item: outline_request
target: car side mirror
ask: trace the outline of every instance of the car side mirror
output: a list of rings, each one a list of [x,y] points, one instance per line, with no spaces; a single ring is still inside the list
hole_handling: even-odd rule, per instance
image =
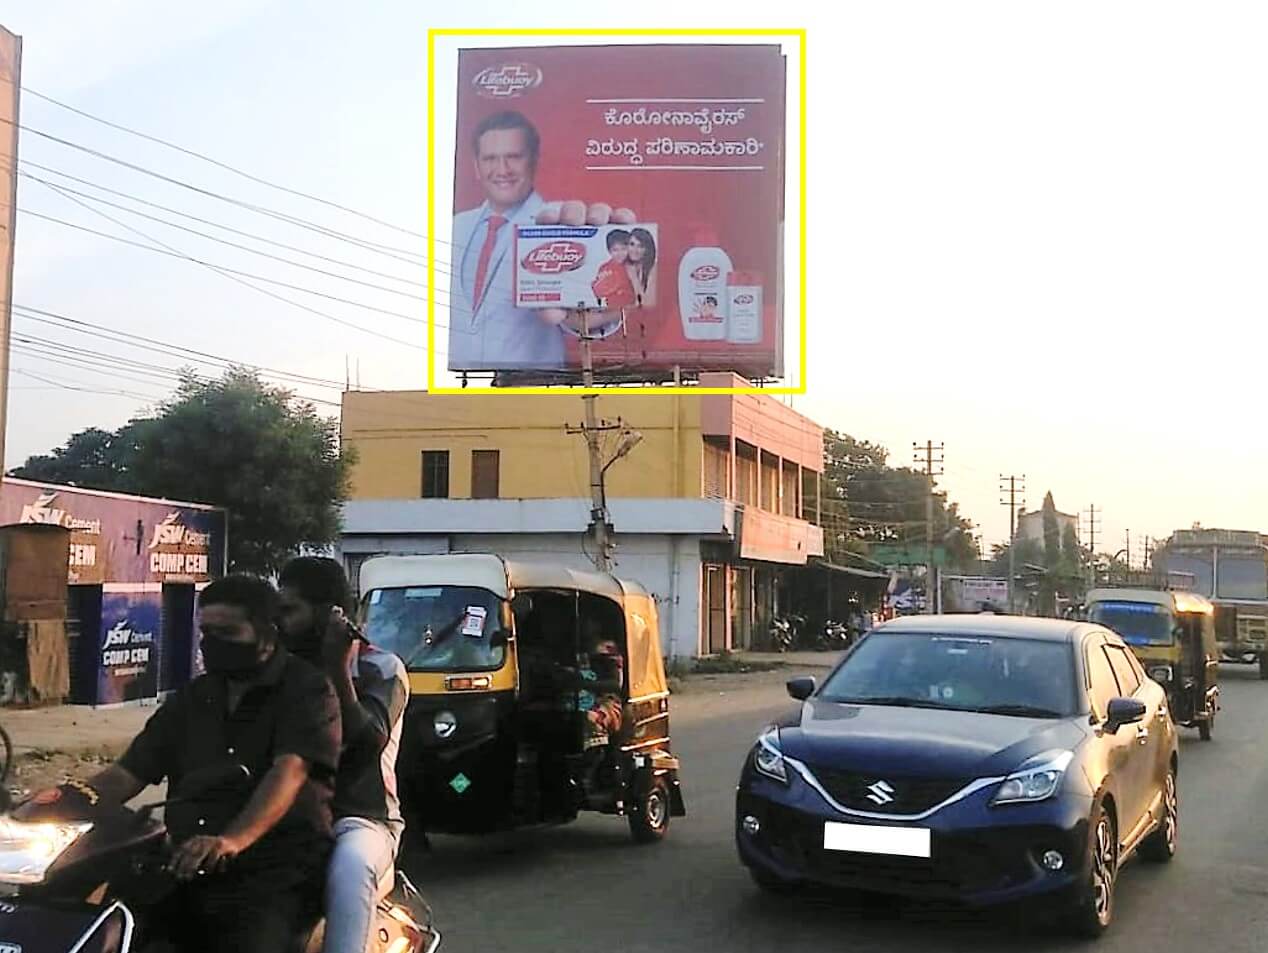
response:
[[[1108,716],[1106,724],[1106,730],[1111,733],[1115,733],[1121,727],[1142,721],[1147,711],[1145,704],[1135,699],[1119,697],[1111,700],[1108,707]]]
[[[790,697],[799,701],[804,701],[810,697],[814,692],[817,686],[815,677],[800,677],[789,680],[786,684],[787,691]]]

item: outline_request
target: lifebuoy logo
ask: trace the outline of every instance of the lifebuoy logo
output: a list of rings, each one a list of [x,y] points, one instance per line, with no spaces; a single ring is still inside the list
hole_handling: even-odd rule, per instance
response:
[[[752,304],[755,300],[753,294],[742,294],[735,297],[735,301],[737,304],[746,305]]]
[[[498,99],[518,97],[526,91],[541,85],[543,77],[541,69],[526,63],[510,63],[484,69],[474,77],[473,84],[481,96]]]
[[[557,274],[578,269],[584,263],[586,250],[584,244],[568,241],[553,241],[534,248],[522,259],[522,264],[525,269],[536,274]]]
[[[709,264],[705,264],[699,266],[691,272],[691,279],[698,281],[715,281],[720,275],[720,270],[717,266]]]

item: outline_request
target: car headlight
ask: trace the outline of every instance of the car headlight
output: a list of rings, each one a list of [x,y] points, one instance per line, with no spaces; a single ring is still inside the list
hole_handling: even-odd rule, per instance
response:
[[[93,827],[92,823],[23,823],[4,815],[0,820],[0,883],[15,884],[36,884],[42,881],[47,871],[61,854]]]
[[[1066,770],[1073,758],[1073,752],[1068,750],[1054,750],[1045,752],[1029,759],[1004,780],[991,803],[995,805],[1014,803],[1029,803],[1043,801],[1056,793]]]
[[[754,766],[759,773],[778,781],[787,784],[788,780],[786,768],[783,756],[779,748],[778,729],[772,728],[762,734],[758,739],[754,753]]]
[[[1159,683],[1170,682],[1173,677],[1173,672],[1171,666],[1167,665],[1153,666],[1148,670],[1148,674],[1151,679]]]

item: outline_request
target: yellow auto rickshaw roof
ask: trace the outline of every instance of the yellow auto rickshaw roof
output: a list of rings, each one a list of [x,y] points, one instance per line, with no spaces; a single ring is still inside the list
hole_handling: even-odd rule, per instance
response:
[[[1086,603],[1090,606],[1100,602],[1132,602],[1157,605],[1167,607],[1178,613],[1214,614],[1214,605],[1208,600],[1199,594],[1181,590],[1158,590],[1134,588],[1110,588],[1091,589],[1086,597]]]
[[[562,589],[604,596],[619,602],[626,596],[648,596],[648,591],[638,583],[601,572],[574,569],[561,564],[504,559],[496,554],[472,553],[381,556],[370,558],[361,566],[359,579],[361,593],[375,589],[441,585],[474,587],[488,590],[503,598],[508,598],[511,591],[522,589]]]

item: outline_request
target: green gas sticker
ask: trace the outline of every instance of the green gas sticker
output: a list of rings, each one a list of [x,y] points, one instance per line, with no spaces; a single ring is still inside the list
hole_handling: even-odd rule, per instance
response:
[[[460,772],[452,778],[449,784],[454,791],[461,795],[470,787],[472,782],[465,775]]]

